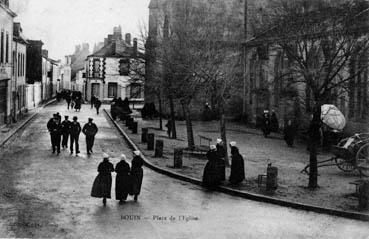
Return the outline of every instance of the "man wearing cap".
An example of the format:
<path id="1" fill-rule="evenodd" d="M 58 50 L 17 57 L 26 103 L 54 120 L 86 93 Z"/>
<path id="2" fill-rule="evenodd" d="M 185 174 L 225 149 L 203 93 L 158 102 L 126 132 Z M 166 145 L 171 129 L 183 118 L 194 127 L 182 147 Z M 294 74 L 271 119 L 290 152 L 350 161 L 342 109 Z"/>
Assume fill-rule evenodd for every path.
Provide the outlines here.
<path id="1" fill-rule="evenodd" d="M 130 171 L 130 167 L 128 163 L 126 161 L 126 157 L 123 153 L 120 158 L 121 158 L 121 161 L 116 164 L 115 171 L 117 173 L 116 178 L 116 186 L 115 188 L 116 200 L 119 200 L 119 204 L 121 204 L 125 203 L 125 199 L 126 200 L 131 188 Z"/>
<path id="2" fill-rule="evenodd" d="M 82 131 L 86 136 L 86 141 L 87 153 L 89 156 L 92 152 L 93 154 L 92 148 L 94 143 L 95 135 L 97 134 L 98 130 L 97 125 L 92 122 L 93 120 L 94 119 L 90 118 L 88 119 L 88 123 L 85 124 L 82 130 Z"/>
<path id="3" fill-rule="evenodd" d="M 217 163 L 219 175 L 221 180 L 225 180 L 225 166 L 226 168 L 225 161 L 226 151 L 224 147 L 223 142 L 222 140 L 218 138 L 217 141 L 216 147 L 217 151 L 218 159 Z"/>
<path id="4" fill-rule="evenodd" d="M 63 135 L 62 142 L 62 147 L 63 149 L 69 147 L 67 146 L 68 140 L 68 138 L 70 133 L 70 129 L 71 123 L 68 118 L 70 117 L 66 116 L 65 115 L 65 119 L 62 123 L 62 137 Z"/>
<path id="5" fill-rule="evenodd" d="M 58 117 L 57 116 L 56 114 L 53 114 L 53 117 L 49 119 L 48 123 L 47 124 L 47 128 L 50 134 L 50 139 L 52 147 L 53 147 L 53 138 L 51 132 L 52 134 L 52 126 L 54 122 L 54 119 Z"/>
<path id="6" fill-rule="evenodd" d="M 79 136 L 81 131 L 81 127 L 78 121 L 77 121 L 78 119 L 75 115 L 73 118 L 73 122 L 71 122 L 70 127 L 70 150 L 72 155 L 73 153 L 73 145 L 75 144 L 76 155 L 78 155 L 79 152 L 80 154 L 79 147 Z"/>
<path id="7" fill-rule="evenodd" d="M 61 140 L 62 126 L 60 122 L 59 118 L 57 114 L 55 114 L 53 120 L 48 122 L 47 126 L 51 136 L 51 140 L 53 153 L 55 153 L 56 150 L 58 156 L 60 153 L 60 146 Z"/>

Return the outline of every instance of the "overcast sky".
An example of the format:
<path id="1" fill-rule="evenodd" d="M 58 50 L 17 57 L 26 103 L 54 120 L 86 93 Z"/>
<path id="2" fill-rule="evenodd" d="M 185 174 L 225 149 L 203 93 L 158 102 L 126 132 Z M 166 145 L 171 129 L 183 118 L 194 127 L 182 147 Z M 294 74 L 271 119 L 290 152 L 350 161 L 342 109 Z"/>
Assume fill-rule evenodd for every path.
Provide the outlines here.
<path id="1" fill-rule="evenodd" d="M 139 35 L 139 23 L 144 22 L 147 26 L 148 18 L 148 10 L 149 0 L 10 0 L 10 8 L 18 15 L 15 19 L 16 22 L 21 22 L 24 34 L 28 39 L 41 40 L 44 42 L 44 49 L 49 50 L 49 57 L 56 59 L 64 59 L 65 55 L 72 54 L 76 45 L 85 42 L 89 42 L 91 51 L 94 43 L 103 41 L 107 34 L 112 33 L 114 26 L 121 25 L 123 34 L 129 32 L 135 35 Z"/>

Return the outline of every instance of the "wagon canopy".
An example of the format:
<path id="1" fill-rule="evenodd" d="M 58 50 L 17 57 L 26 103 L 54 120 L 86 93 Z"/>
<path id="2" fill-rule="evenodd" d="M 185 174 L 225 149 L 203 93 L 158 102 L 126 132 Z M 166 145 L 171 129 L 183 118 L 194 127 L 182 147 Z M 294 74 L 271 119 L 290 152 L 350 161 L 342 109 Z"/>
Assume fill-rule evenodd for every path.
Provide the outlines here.
<path id="1" fill-rule="evenodd" d="M 325 104 L 321 106 L 321 118 L 322 122 L 331 128 L 335 130 L 336 130 L 342 131 L 346 124 L 346 120 L 344 116 L 336 106 L 329 104 Z"/>

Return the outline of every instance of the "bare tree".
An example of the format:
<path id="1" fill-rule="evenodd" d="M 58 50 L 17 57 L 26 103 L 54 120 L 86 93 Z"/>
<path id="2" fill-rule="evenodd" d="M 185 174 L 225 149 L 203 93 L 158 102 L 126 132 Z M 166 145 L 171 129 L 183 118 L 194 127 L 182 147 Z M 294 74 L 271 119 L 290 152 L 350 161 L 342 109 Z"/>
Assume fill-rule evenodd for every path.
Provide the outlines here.
<path id="1" fill-rule="evenodd" d="M 311 132 L 319 129 L 320 119 L 319 112 L 322 104 L 330 103 L 341 94 L 347 94 L 356 78 L 368 68 L 367 59 L 356 66 L 353 71 L 349 70 L 351 64 L 355 62 L 356 56 L 367 55 L 369 47 L 368 34 L 368 14 L 369 6 L 368 2 L 363 0 L 334 2 L 313 0 L 301 0 L 293 1 L 284 0 L 272 2 L 269 8 L 265 11 L 264 18 L 257 37 L 248 43 L 249 46 L 271 45 L 278 46 L 289 60 L 290 66 L 284 77 L 285 85 L 303 90 L 307 110 L 315 113 L 310 128 Z M 309 188 L 317 188 L 317 173 L 316 138 L 312 132 L 309 139 L 310 148 L 310 161 Z"/>

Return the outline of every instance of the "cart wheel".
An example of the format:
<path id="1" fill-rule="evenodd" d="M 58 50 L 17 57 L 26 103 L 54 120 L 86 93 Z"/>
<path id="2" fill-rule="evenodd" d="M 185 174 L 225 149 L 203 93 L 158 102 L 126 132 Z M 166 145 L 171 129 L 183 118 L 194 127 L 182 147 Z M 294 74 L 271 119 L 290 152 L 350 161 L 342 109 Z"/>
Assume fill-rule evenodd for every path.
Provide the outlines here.
<path id="1" fill-rule="evenodd" d="M 361 174 L 361 175 L 368 176 L 369 176 L 369 144 L 364 144 L 358 151 L 356 157 L 356 162 L 357 168 Z"/>
<path id="2" fill-rule="evenodd" d="M 339 157 L 335 157 L 335 161 L 337 165 L 338 168 L 345 172 L 351 172 L 355 170 L 356 169 L 356 165 L 350 160 L 346 160 Z"/>

